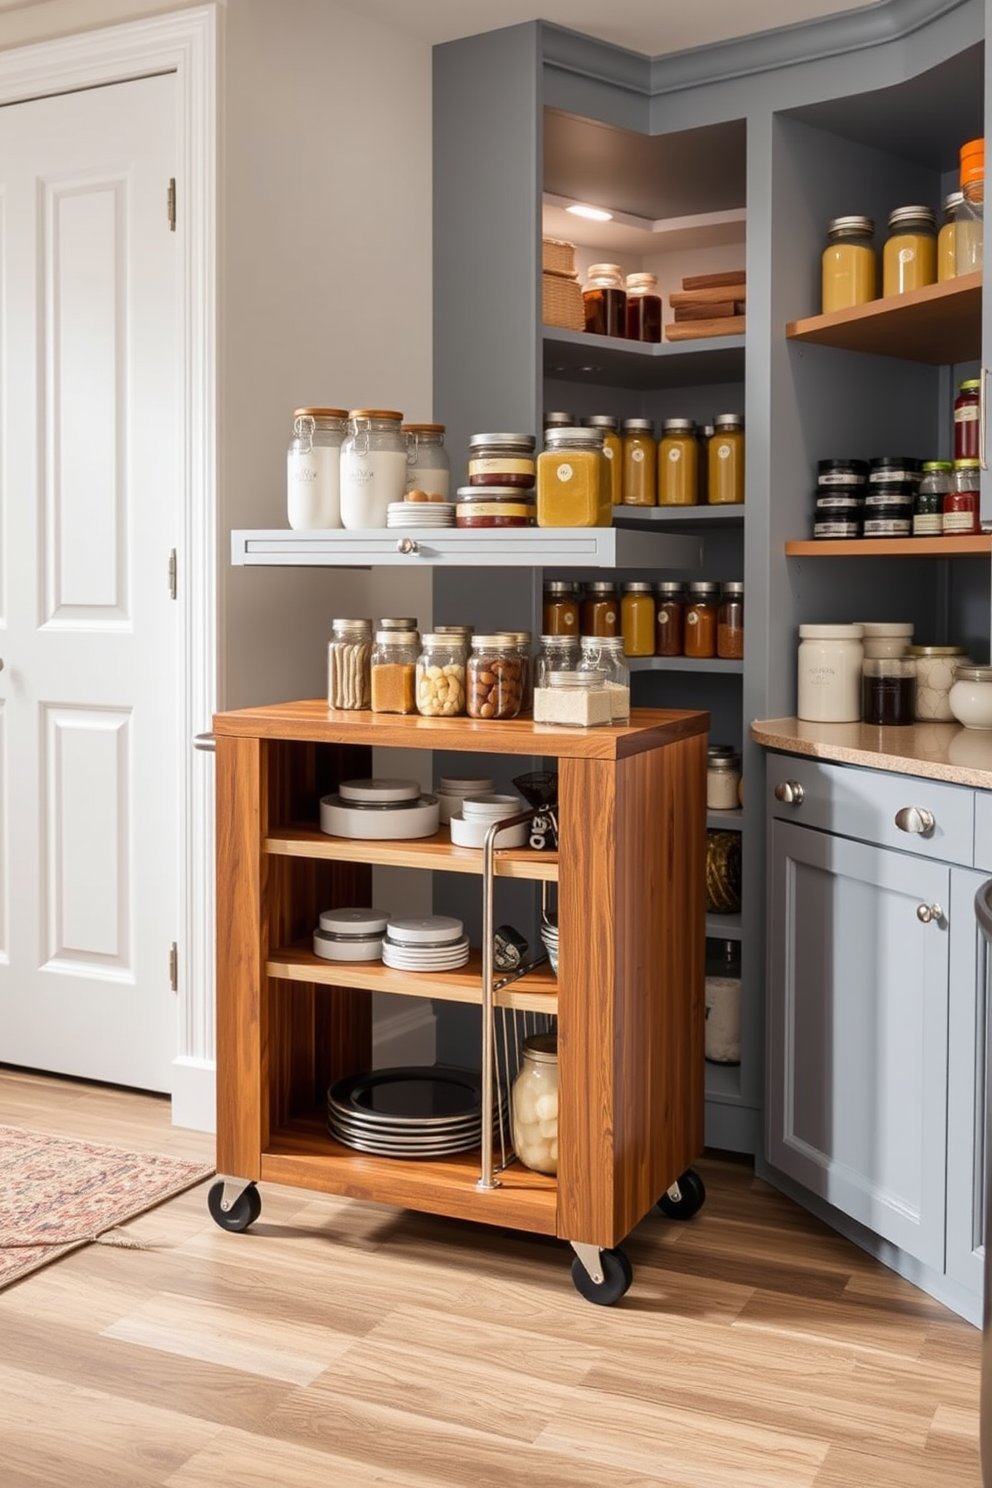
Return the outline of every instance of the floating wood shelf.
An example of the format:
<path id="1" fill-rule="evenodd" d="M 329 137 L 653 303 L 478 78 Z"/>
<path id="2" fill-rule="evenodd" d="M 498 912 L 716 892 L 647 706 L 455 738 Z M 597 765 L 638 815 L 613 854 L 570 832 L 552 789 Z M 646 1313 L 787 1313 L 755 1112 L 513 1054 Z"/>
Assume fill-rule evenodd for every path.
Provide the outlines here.
<path id="1" fill-rule="evenodd" d="M 934 365 L 953 364 L 980 358 L 982 276 L 980 272 L 935 285 L 874 301 L 856 308 L 797 320 L 786 324 L 787 339 L 918 361 Z"/>
<path id="2" fill-rule="evenodd" d="M 976 536 L 928 538 L 786 541 L 784 546 L 786 557 L 840 557 L 853 558 L 890 557 L 969 557 L 989 555 L 992 551 L 992 534 L 984 533 Z"/>

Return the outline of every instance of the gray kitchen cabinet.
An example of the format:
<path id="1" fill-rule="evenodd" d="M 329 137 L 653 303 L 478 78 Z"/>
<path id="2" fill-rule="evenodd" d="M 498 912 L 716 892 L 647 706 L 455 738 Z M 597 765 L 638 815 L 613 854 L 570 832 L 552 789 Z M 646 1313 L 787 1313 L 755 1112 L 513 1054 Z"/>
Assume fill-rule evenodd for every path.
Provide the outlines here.
<path id="1" fill-rule="evenodd" d="M 987 1051 L 987 959 L 972 909 L 976 889 L 990 874 L 976 869 L 975 791 L 950 784 L 773 753 L 768 760 L 769 1060 L 766 1117 L 768 1161 L 806 1203 L 883 1260 L 975 1322 L 981 1312 L 984 1221 L 982 1191 Z M 914 820 L 898 813 L 914 809 L 934 817 L 931 830 L 913 831 Z"/>

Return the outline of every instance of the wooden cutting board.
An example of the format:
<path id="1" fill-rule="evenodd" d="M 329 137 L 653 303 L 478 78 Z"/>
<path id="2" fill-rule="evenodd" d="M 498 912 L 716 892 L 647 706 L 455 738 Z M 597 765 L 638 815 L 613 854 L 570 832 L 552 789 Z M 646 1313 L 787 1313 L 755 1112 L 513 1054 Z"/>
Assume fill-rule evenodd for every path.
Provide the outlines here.
<path id="1" fill-rule="evenodd" d="M 728 295 L 726 286 L 712 286 L 685 291 L 674 291 L 669 296 L 669 303 L 673 309 L 693 305 L 702 305 L 721 302 L 730 299 L 741 302 L 746 301 L 746 287 L 737 287 L 732 295 Z"/>
<path id="2" fill-rule="evenodd" d="M 736 315 L 731 317 L 668 323 L 665 327 L 665 339 L 669 341 L 681 341 L 711 337 L 741 334 L 745 332 L 746 315 Z"/>
<path id="3" fill-rule="evenodd" d="M 746 285 L 746 271 L 738 270 L 692 276 L 684 276 L 682 282 L 683 291 L 689 291 L 713 287 L 733 287 Z"/>

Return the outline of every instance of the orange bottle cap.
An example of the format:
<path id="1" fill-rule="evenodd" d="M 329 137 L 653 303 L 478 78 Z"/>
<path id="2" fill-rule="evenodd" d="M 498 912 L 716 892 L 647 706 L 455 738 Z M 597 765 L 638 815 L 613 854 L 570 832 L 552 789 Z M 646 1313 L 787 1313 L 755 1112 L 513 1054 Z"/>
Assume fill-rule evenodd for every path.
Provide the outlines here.
<path id="1" fill-rule="evenodd" d="M 967 184 L 984 178 L 984 137 L 964 143 L 960 148 L 960 181 L 962 188 Z"/>

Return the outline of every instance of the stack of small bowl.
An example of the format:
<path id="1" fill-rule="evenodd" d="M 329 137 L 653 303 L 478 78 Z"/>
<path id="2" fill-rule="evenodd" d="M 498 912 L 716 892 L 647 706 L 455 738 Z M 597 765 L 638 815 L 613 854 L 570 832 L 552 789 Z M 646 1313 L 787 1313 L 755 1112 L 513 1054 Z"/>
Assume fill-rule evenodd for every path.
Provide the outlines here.
<path id="1" fill-rule="evenodd" d="M 450 817 L 451 842 L 455 845 L 474 848 L 483 848 L 489 830 L 494 823 L 505 817 L 511 817 L 525 810 L 525 803 L 517 796 L 486 793 L 482 795 L 463 798 L 460 812 L 453 812 Z M 500 829 L 495 840 L 495 846 L 501 848 L 521 847 L 527 844 L 530 824 L 525 821 Z"/>
<path id="2" fill-rule="evenodd" d="M 469 960 L 469 941 L 460 918 L 440 915 L 390 918 L 382 946 L 382 959 L 384 964 L 395 969 L 413 972 L 436 972 L 458 969 Z"/>
<path id="3" fill-rule="evenodd" d="M 559 933 L 556 918 L 543 918 L 541 928 L 541 938 L 547 952 L 552 971 L 557 975 L 558 963 L 558 953 Z"/>
<path id="4" fill-rule="evenodd" d="M 439 822 L 445 825 L 449 823 L 453 812 L 459 812 L 464 798 L 488 795 L 494 791 L 495 783 L 493 779 L 484 777 L 440 777 L 436 793 L 439 806 Z"/>

